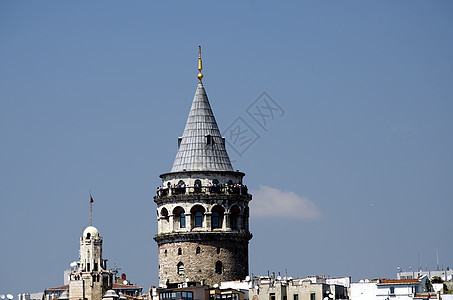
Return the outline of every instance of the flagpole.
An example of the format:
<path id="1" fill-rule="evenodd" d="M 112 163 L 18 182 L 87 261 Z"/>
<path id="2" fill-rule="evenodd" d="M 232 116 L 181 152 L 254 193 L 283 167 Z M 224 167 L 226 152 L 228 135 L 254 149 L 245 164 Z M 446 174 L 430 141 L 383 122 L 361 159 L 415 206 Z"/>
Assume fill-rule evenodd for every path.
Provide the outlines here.
<path id="1" fill-rule="evenodd" d="M 92 203 L 90 200 L 90 226 L 92 226 Z"/>
<path id="2" fill-rule="evenodd" d="M 91 194 L 91 190 L 90 193 L 90 226 L 92 226 L 92 204 L 94 201 Z"/>

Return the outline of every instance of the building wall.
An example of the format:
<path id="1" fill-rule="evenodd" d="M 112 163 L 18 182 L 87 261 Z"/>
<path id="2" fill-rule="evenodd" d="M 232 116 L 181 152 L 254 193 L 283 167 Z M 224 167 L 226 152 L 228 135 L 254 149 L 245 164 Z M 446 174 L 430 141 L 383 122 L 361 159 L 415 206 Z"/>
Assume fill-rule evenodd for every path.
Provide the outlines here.
<path id="1" fill-rule="evenodd" d="M 447 269 L 449 270 L 431 271 L 418 271 L 414 272 L 412 271 L 405 272 L 407 271 L 398 272 L 397 275 L 397 279 L 416 279 L 424 275 L 428 276 L 430 279 L 435 276 L 437 276 L 444 280 L 444 281 L 453 280 L 453 270 Z"/>
<path id="2" fill-rule="evenodd" d="M 319 283 L 312 284 L 311 282 L 305 281 L 301 284 L 290 284 L 288 287 L 288 300 L 294 300 L 297 293 L 299 300 L 311 300 L 312 294 L 314 294 L 315 300 L 321 300 L 325 298 L 326 292 L 330 290 L 329 286 L 325 284 Z"/>
<path id="3" fill-rule="evenodd" d="M 422 293 L 424 290 L 424 280 L 422 280 L 417 284 L 379 284 L 375 281 L 371 282 L 366 282 L 352 283 L 350 290 L 350 298 L 353 300 L 366 300 L 379 299 L 383 300 L 387 298 L 397 300 L 406 300 L 413 299 L 414 293 Z"/>
<path id="4" fill-rule="evenodd" d="M 218 236 L 215 235 L 208 239 L 202 240 L 192 236 L 191 241 L 166 243 L 159 245 L 159 276 L 161 284 L 183 282 L 185 282 L 187 277 L 191 281 L 200 282 L 204 281 L 208 285 L 220 284 L 221 281 L 240 279 L 244 279 L 248 274 L 248 241 L 231 239 L 224 235 Z M 184 266 L 184 274 L 178 274 L 178 266 L 181 262 Z M 216 272 L 216 263 L 220 261 L 222 266 L 220 274 Z M 198 246 L 201 252 L 197 254 Z M 180 248 L 181 254 L 177 254 Z"/>
<path id="5" fill-rule="evenodd" d="M 412 285 L 404 285 L 398 286 L 400 285 L 386 286 L 379 286 L 378 284 L 377 291 L 377 299 L 385 299 L 389 297 L 396 300 L 412 300 L 414 295 L 416 292 L 415 290 L 416 286 Z M 394 291 L 392 294 L 391 289 L 392 287 Z"/>
<path id="6" fill-rule="evenodd" d="M 313 283 L 309 280 L 301 280 L 297 279 L 293 280 L 279 280 L 267 279 L 269 280 L 259 282 L 249 289 L 249 299 L 254 300 L 310 300 L 314 299 L 317 300 L 322 300 L 331 293 L 335 296 L 336 292 L 338 297 L 333 299 L 347 299 L 347 288 L 343 286 L 331 285 L 323 283 Z"/>
<path id="7" fill-rule="evenodd" d="M 376 298 L 377 292 L 377 286 L 376 282 L 360 282 L 358 283 L 351 283 L 350 292 L 350 298 L 353 300 L 368 300 L 378 299 Z"/>
<path id="8" fill-rule="evenodd" d="M 268 300 L 273 299 L 277 300 L 288 299 L 287 296 L 287 288 L 286 284 L 281 284 L 283 283 L 279 282 L 275 284 L 261 284 L 249 290 L 249 299 L 258 300 Z M 274 295 L 274 298 L 272 298 L 272 295 Z M 291 299 L 293 298 L 288 298 Z"/>
<path id="9" fill-rule="evenodd" d="M 109 289 L 111 289 L 111 278 L 110 274 L 104 274 L 104 277 L 101 276 L 99 282 L 94 281 L 91 273 L 86 273 L 79 275 L 78 280 L 74 280 L 74 276 L 78 276 L 73 274 L 69 284 L 69 299 L 74 300 L 84 299 L 84 295 L 87 300 L 101 300 L 105 292 Z"/>

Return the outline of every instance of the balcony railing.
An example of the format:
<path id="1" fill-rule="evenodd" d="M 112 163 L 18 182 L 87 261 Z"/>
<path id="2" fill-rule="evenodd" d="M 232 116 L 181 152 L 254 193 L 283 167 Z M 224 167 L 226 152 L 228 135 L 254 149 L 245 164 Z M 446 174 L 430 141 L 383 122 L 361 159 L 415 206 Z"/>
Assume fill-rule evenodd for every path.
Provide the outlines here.
<path id="1" fill-rule="evenodd" d="M 248 195 L 248 191 L 247 186 L 243 185 L 238 186 L 222 185 L 214 185 L 210 186 L 187 186 L 165 187 L 157 187 L 157 197 L 165 197 L 175 195 L 179 195 L 188 194 L 192 195 L 199 194 L 204 194 L 213 195 L 217 194 L 234 195 Z"/>

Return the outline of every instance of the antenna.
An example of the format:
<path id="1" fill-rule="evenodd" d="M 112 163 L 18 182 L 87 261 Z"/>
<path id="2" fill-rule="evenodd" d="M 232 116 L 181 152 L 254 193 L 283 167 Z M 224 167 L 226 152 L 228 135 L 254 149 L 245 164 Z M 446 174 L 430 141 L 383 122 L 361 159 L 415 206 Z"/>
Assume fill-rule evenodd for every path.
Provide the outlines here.
<path id="1" fill-rule="evenodd" d="M 420 255 L 420 254 L 419 252 L 418 255 L 418 270 L 421 271 Z"/>
<path id="2" fill-rule="evenodd" d="M 114 263 L 113 274 L 114 272 L 115 280 L 118 278 L 117 273 L 118 275 L 118 270 L 121 270 L 121 268 L 117 267 L 116 263 Z"/>
<path id="3" fill-rule="evenodd" d="M 439 257 L 438 250 L 436 247 L 436 251 L 437 265 L 437 271 L 439 271 Z"/>

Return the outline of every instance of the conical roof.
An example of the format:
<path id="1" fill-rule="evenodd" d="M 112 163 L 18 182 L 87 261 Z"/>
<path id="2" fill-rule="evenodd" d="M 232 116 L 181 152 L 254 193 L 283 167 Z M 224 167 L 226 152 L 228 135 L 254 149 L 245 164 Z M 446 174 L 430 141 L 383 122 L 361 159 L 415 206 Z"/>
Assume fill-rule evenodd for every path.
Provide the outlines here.
<path id="1" fill-rule="evenodd" d="M 182 137 L 179 141 L 178 150 L 171 172 L 190 171 L 233 171 L 231 163 L 225 148 L 225 143 L 220 133 L 212 111 L 203 85 L 200 81 L 198 85 L 189 114 Z"/>

